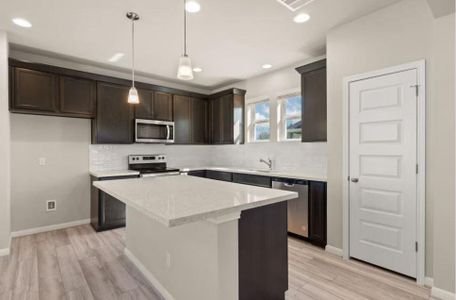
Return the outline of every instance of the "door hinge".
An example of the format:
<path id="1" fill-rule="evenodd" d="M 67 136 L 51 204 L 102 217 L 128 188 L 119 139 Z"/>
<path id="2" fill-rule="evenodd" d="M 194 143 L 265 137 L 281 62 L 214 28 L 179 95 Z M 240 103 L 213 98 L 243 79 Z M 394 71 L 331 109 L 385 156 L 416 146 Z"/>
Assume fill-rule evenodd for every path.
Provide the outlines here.
<path id="1" fill-rule="evenodd" d="M 415 93 L 417 98 L 419 95 L 419 85 L 413 85 L 409 87 L 415 88 Z"/>
<path id="2" fill-rule="evenodd" d="M 350 181 L 350 176 L 347 176 L 347 181 Z"/>
<path id="3" fill-rule="evenodd" d="M 415 249 L 417 253 L 418 251 L 418 242 L 415 242 Z"/>
<path id="4" fill-rule="evenodd" d="M 420 173 L 419 172 L 419 166 L 420 165 L 416 164 L 416 174 Z"/>

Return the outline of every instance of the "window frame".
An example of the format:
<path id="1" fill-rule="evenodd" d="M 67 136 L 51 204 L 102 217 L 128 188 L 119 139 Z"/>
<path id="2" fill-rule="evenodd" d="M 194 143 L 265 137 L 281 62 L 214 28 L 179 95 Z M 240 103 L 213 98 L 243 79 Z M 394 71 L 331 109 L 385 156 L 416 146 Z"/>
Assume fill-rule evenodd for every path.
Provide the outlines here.
<path id="1" fill-rule="evenodd" d="M 301 106 L 301 113 L 287 116 L 286 111 L 286 103 L 288 98 L 299 96 L 302 98 L 301 89 L 292 89 L 277 95 L 277 107 L 278 111 L 277 113 L 278 117 L 277 126 L 278 126 L 277 130 L 278 142 L 301 142 L 302 138 L 302 129 L 301 132 L 301 137 L 299 138 L 291 139 L 287 138 L 287 121 L 300 118 L 302 123 L 302 103 Z"/>
<path id="2" fill-rule="evenodd" d="M 247 143 L 266 143 L 272 141 L 272 132 L 273 128 L 272 117 L 272 102 L 270 97 L 264 96 L 263 97 L 259 97 L 252 99 L 246 101 L 247 115 L 246 113 L 247 119 L 247 123 L 246 121 L 247 126 L 246 131 Z M 269 118 L 262 120 L 255 120 L 255 113 L 256 115 L 255 106 L 260 103 L 269 103 Z M 255 129 L 257 124 L 269 124 L 269 139 L 265 140 L 256 140 L 255 135 Z"/>

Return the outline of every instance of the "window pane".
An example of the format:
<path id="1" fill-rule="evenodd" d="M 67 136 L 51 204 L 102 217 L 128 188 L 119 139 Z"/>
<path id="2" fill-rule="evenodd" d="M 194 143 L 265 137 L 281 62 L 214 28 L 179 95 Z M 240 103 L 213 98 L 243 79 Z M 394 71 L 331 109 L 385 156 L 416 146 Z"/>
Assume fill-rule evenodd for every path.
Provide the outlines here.
<path id="1" fill-rule="evenodd" d="M 269 120 L 270 116 L 270 106 L 269 102 L 261 102 L 255 104 L 255 120 Z"/>
<path id="2" fill-rule="evenodd" d="M 301 114 L 302 105 L 301 96 L 292 96 L 294 97 L 287 98 L 285 103 L 286 109 L 286 115 L 292 115 Z"/>
<path id="3" fill-rule="evenodd" d="M 298 118 L 294 119 L 290 119 L 286 120 L 286 139 L 300 139 L 301 137 L 301 130 L 302 132 L 301 123 L 301 118 Z"/>
<path id="4" fill-rule="evenodd" d="M 270 136 L 270 127 L 269 123 L 261 123 L 259 124 L 255 124 L 255 140 L 258 141 L 265 140 L 269 140 Z"/>

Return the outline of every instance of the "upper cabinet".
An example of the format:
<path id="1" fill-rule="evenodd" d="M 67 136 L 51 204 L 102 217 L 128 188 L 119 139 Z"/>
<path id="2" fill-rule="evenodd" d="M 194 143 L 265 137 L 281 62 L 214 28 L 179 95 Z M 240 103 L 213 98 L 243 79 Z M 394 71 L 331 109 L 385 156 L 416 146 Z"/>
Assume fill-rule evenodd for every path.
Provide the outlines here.
<path id="1" fill-rule="evenodd" d="M 203 144 L 207 143 L 207 100 L 205 99 L 195 98 L 186 96 L 174 95 L 174 105 L 173 103 L 174 111 L 175 133 L 175 144 Z"/>
<path id="2" fill-rule="evenodd" d="M 11 68 L 11 92 L 10 103 L 12 109 L 20 111 L 35 111 L 43 113 L 47 112 L 52 113 L 57 112 L 58 82 L 58 78 L 55 74 L 20 68 Z"/>
<path id="3" fill-rule="evenodd" d="M 173 119 L 173 98 L 172 94 L 158 91 L 154 92 L 154 119 L 159 120 L 168 121 L 172 121 Z"/>
<path id="4" fill-rule="evenodd" d="M 72 114 L 91 118 L 95 117 L 96 107 L 96 83 L 90 80 L 70 77 L 66 76 L 60 76 L 60 99 L 60 111 L 64 114 Z"/>
<path id="5" fill-rule="evenodd" d="M 245 92 L 244 90 L 236 89 L 229 89 L 210 96 L 209 99 L 209 125 L 211 143 L 216 144 L 240 144 L 244 143 L 244 114 Z"/>
<path id="6" fill-rule="evenodd" d="M 97 85 L 97 117 L 92 122 L 92 143 L 101 144 L 126 144 L 133 143 L 134 129 L 134 106 L 127 102 L 129 87 L 109 83 L 99 82 Z"/>
<path id="7" fill-rule="evenodd" d="M 89 80 L 75 76 L 68 76 L 60 74 L 40 65 L 31 64 L 24 67 L 25 63 L 17 62 L 17 65 L 10 63 L 10 111 L 20 113 L 50 115 L 85 118 L 91 118 L 95 117 L 96 86 L 94 81 Z"/>
<path id="8" fill-rule="evenodd" d="M 326 60 L 321 60 L 310 64 L 302 66 L 296 69 L 301 75 L 301 83 L 302 99 L 303 103 L 302 108 L 302 142 L 323 142 L 327 141 L 327 93 Z"/>

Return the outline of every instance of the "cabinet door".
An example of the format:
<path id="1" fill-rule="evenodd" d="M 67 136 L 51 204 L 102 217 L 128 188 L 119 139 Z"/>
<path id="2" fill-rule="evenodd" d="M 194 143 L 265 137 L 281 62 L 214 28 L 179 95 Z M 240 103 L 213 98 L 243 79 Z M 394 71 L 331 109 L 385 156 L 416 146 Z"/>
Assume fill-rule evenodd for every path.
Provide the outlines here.
<path id="1" fill-rule="evenodd" d="M 190 114 L 191 102 L 191 98 L 188 97 L 175 95 L 174 98 L 174 102 L 173 106 L 174 111 L 175 135 L 174 139 L 176 144 L 191 144 L 191 123 Z"/>
<path id="2" fill-rule="evenodd" d="M 222 102 L 220 98 L 215 98 L 217 99 L 210 100 L 211 112 L 211 142 L 214 144 L 221 144 L 223 139 L 222 137 L 221 126 L 222 119 L 221 110 L 221 104 Z"/>
<path id="3" fill-rule="evenodd" d="M 154 105 L 153 107 L 154 111 L 154 119 L 158 120 L 171 121 L 173 120 L 173 98 L 171 94 L 160 92 L 154 92 L 154 101 L 153 99 Z"/>
<path id="4" fill-rule="evenodd" d="M 140 119 L 153 119 L 154 117 L 154 92 L 150 90 L 140 89 L 138 89 L 139 98 L 140 102 L 139 104 L 135 105 L 135 118 Z"/>
<path id="5" fill-rule="evenodd" d="M 90 118 L 95 116 L 96 104 L 96 84 L 94 81 L 64 76 L 60 76 L 60 112 L 67 114 Z"/>
<path id="6" fill-rule="evenodd" d="M 327 100 L 326 61 L 322 60 L 299 68 L 297 69 L 301 74 L 302 106 L 302 142 L 318 142 L 327 141 Z"/>
<path id="7" fill-rule="evenodd" d="M 234 173 L 233 176 L 233 182 L 238 183 L 257 186 L 269 188 L 271 188 L 271 178 L 266 176 L 253 175 L 249 174 L 244 174 Z"/>
<path id="8" fill-rule="evenodd" d="M 220 101 L 221 101 L 221 138 L 221 144 L 233 144 L 233 126 L 234 128 L 233 119 L 233 95 L 226 95 L 221 97 Z"/>
<path id="9" fill-rule="evenodd" d="M 207 141 L 207 101 L 202 99 L 192 98 L 191 101 L 191 108 L 192 138 L 191 142 L 194 144 L 205 144 Z"/>
<path id="10" fill-rule="evenodd" d="M 95 122 L 95 143 L 108 144 L 127 144 L 133 142 L 133 120 L 134 118 L 133 105 L 127 102 L 129 87 L 106 83 L 98 83 L 97 88 L 97 116 Z"/>
<path id="11" fill-rule="evenodd" d="M 322 247 L 326 247 L 327 237 L 327 210 L 326 187 L 326 183 L 321 182 L 317 182 L 311 181 L 309 184 L 309 209 L 308 213 L 309 223 L 309 240 L 314 244 Z"/>
<path id="12" fill-rule="evenodd" d="M 218 171 L 210 170 L 206 170 L 206 177 L 210 179 L 225 181 L 232 182 L 233 174 L 229 172 Z"/>
<path id="13" fill-rule="evenodd" d="M 57 93 L 58 89 L 57 82 L 57 76 L 53 74 L 20 68 L 13 68 L 13 82 L 12 93 L 11 108 L 14 109 L 48 112 L 56 112 L 57 108 Z"/>

